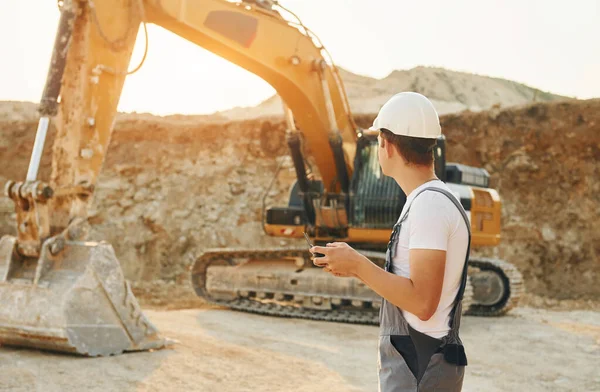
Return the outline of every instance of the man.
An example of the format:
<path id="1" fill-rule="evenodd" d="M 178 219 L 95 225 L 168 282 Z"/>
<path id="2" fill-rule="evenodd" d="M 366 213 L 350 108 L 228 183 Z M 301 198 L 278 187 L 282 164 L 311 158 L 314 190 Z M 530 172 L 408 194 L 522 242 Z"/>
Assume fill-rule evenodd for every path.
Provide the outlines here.
<path id="1" fill-rule="evenodd" d="M 379 131 L 379 161 L 383 174 L 393 177 L 406 194 L 407 199 L 388 245 L 385 269 L 381 269 L 345 243 L 329 243 L 326 247 L 314 246 L 311 253 L 322 253 L 324 257 L 313 257 L 313 262 L 328 272 L 341 277 L 354 276 L 361 280 L 383 298 L 380 314 L 380 333 L 378 367 L 380 391 L 429 391 L 433 390 L 460 391 L 462 387 L 466 357 L 458 333 L 460 322 L 462 296 L 466 282 L 466 262 L 469 252 L 470 234 L 468 217 L 457 199 L 446 185 L 434 175 L 433 150 L 441 130 L 436 110 L 427 98 L 417 93 L 406 92 L 395 95 L 381 109 L 371 129 Z"/>

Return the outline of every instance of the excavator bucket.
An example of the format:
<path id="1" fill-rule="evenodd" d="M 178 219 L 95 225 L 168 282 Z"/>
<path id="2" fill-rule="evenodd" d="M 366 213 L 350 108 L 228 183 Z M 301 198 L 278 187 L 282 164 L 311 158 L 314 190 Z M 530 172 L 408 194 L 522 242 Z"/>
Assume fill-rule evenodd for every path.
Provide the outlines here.
<path id="1" fill-rule="evenodd" d="M 46 241 L 42 247 L 39 258 L 28 258 L 20 256 L 16 250 L 17 238 L 5 235 L 0 241 L 0 345 L 21 346 L 80 354 L 87 356 L 102 356 L 119 354 L 123 352 L 163 348 L 171 341 L 160 337 L 158 331 L 143 314 L 129 284 L 124 278 L 120 265 L 110 244 L 102 242 L 62 241 Z"/>

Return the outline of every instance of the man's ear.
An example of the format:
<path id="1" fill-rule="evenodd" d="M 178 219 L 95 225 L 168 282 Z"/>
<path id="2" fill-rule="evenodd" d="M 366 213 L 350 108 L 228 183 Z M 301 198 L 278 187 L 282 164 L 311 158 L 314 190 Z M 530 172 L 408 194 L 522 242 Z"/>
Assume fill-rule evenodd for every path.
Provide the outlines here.
<path id="1" fill-rule="evenodd" d="M 385 145 L 384 148 L 386 152 L 386 157 L 389 159 L 391 159 L 396 151 L 395 152 L 395 148 L 392 143 L 390 143 L 387 141 L 385 141 Z"/>

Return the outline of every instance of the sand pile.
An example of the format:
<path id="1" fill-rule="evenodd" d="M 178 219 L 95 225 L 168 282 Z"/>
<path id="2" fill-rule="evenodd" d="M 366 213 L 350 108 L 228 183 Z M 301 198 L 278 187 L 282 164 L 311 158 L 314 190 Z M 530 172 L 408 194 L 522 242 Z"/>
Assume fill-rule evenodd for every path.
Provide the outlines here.
<path id="1" fill-rule="evenodd" d="M 368 114 L 378 112 L 381 106 L 393 95 L 401 91 L 414 91 L 425 95 L 431 99 L 440 114 L 455 113 L 465 110 L 478 111 L 489 109 L 493 107 L 506 107 L 535 102 L 545 102 L 566 98 L 541 91 L 513 81 L 430 67 L 417 67 L 409 70 L 395 71 L 382 79 L 376 79 L 351 73 L 343 69 L 339 70 L 347 93 L 351 109 L 354 114 Z M 231 120 L 241 120 L 282 114 L 281 99 L 277 96 L 273 96 L 255 107 L 237 108 L 214 115 Z"/>

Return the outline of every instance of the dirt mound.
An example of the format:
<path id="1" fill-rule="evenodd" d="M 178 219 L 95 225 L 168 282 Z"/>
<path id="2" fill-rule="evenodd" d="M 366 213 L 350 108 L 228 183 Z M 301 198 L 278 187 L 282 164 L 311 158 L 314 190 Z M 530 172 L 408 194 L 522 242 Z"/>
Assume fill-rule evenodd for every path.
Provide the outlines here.
<path id="1" fill-rule="evenodd" d="M 141 292 L 151 291 L 151 282 L 157 280 L 189 285 L 188 267 L 204 249 L 218 247 L 232 248 L 301 245 L 290 240 L 267 237 L 260 227 L 263 197 L 274 176 L 279 163 L 283 161 L 282 169 L 267 196 L 268 204 L 286 204 L 289 188 L 295 177 L 283 139 L 284 123 L 273 120 L 258 120 L 212 124 L 199 121 L 194 117 L 176 116 L 165 117 L 122 115 L 118 119 L 91 211 L 94 238 L 108 240 L 115 248 L 127 278 L 132 280 Z M 487 168 L 492 177 L 492 186 L 499 190 L 504 202 L 503 242 L 495 252 L 518 266 L 524 273 L 528 290 L 535 294 L 559 298 L 600 298 L 598 257 L 600 248 L 600 99 L 532 105 L 520 108 L 442 116 L 442 125 L 448 139 L 450 160 Z M 34 117 L 16 117 L 5 105 L 0 114 L 0 186 L 6 179 L 24 179 L 37 124 Z M 0 234 L 15 233 L 12 202 L 0 196 Z M 48 178 L 51 132 L 41 170 L 42 178 Z M 357 121 L 364 126 L 370 125 L 373 116 L 358 116 Z"/>
<path id="2" fill-rule="evenodd" d="M 357 114 L 365 114 L 376 113 L 389 98 L 400 91 L 413 91 L 426 95 L 433 103 L 440 114 L 458 113 L 465 110 L 476 111 L 486 110 L 494 107 L 503 108 L 535 102 L 545 102 L 568 99 L 561 96 L 542 91 L 513 81 L 440 68 L 419 66 L 408 70 L 395 70 L 385 78 L 379 79 L 355 74 L 339 67 L 339 73 L 346 91 L 352 113 Z M 162 117 L 165 121 L 174 121 L 192 123 L 207 123 L 236 121 L 283 116 L 282 102 L 278 95 L 274 95 L 256 106 L 250 107 L 238 107 L 207 115 L 173 115 Z M 25 102 L 0 102 L 0 118 L 16 121 L 26 121 L 36 118 L 36 104 Z M 118 119 L 123 121 L 130 120 L 141 120 L 156 121 L 155 116 L 145 113 L 118 113 Z"/>
<path id="3" fill-rule="evenodd" d="M 539 90 L 513 81 L 438 68 L 421 66 L 408 70 L 394 71 L 381 80 L 354 74 L 343 69 L 339 71 L 347 93 L 351 111 L 355 114 L 365 114 L 376 113 L 389 98 L 400 91 L 412 91 L 421 93 L 430 98 L 440 114 L 456 113 L 464 110 L 477 111 L 489 109 L 495 106 L 502 108 L 534 102 L 547 102 L 566 98 Z M 219 117 L 234 120 L 241 120 L 282 114 L 282 100 L 277 96 L 273 96 L 256 106 L 237 108 L 218 113 Z"/>

